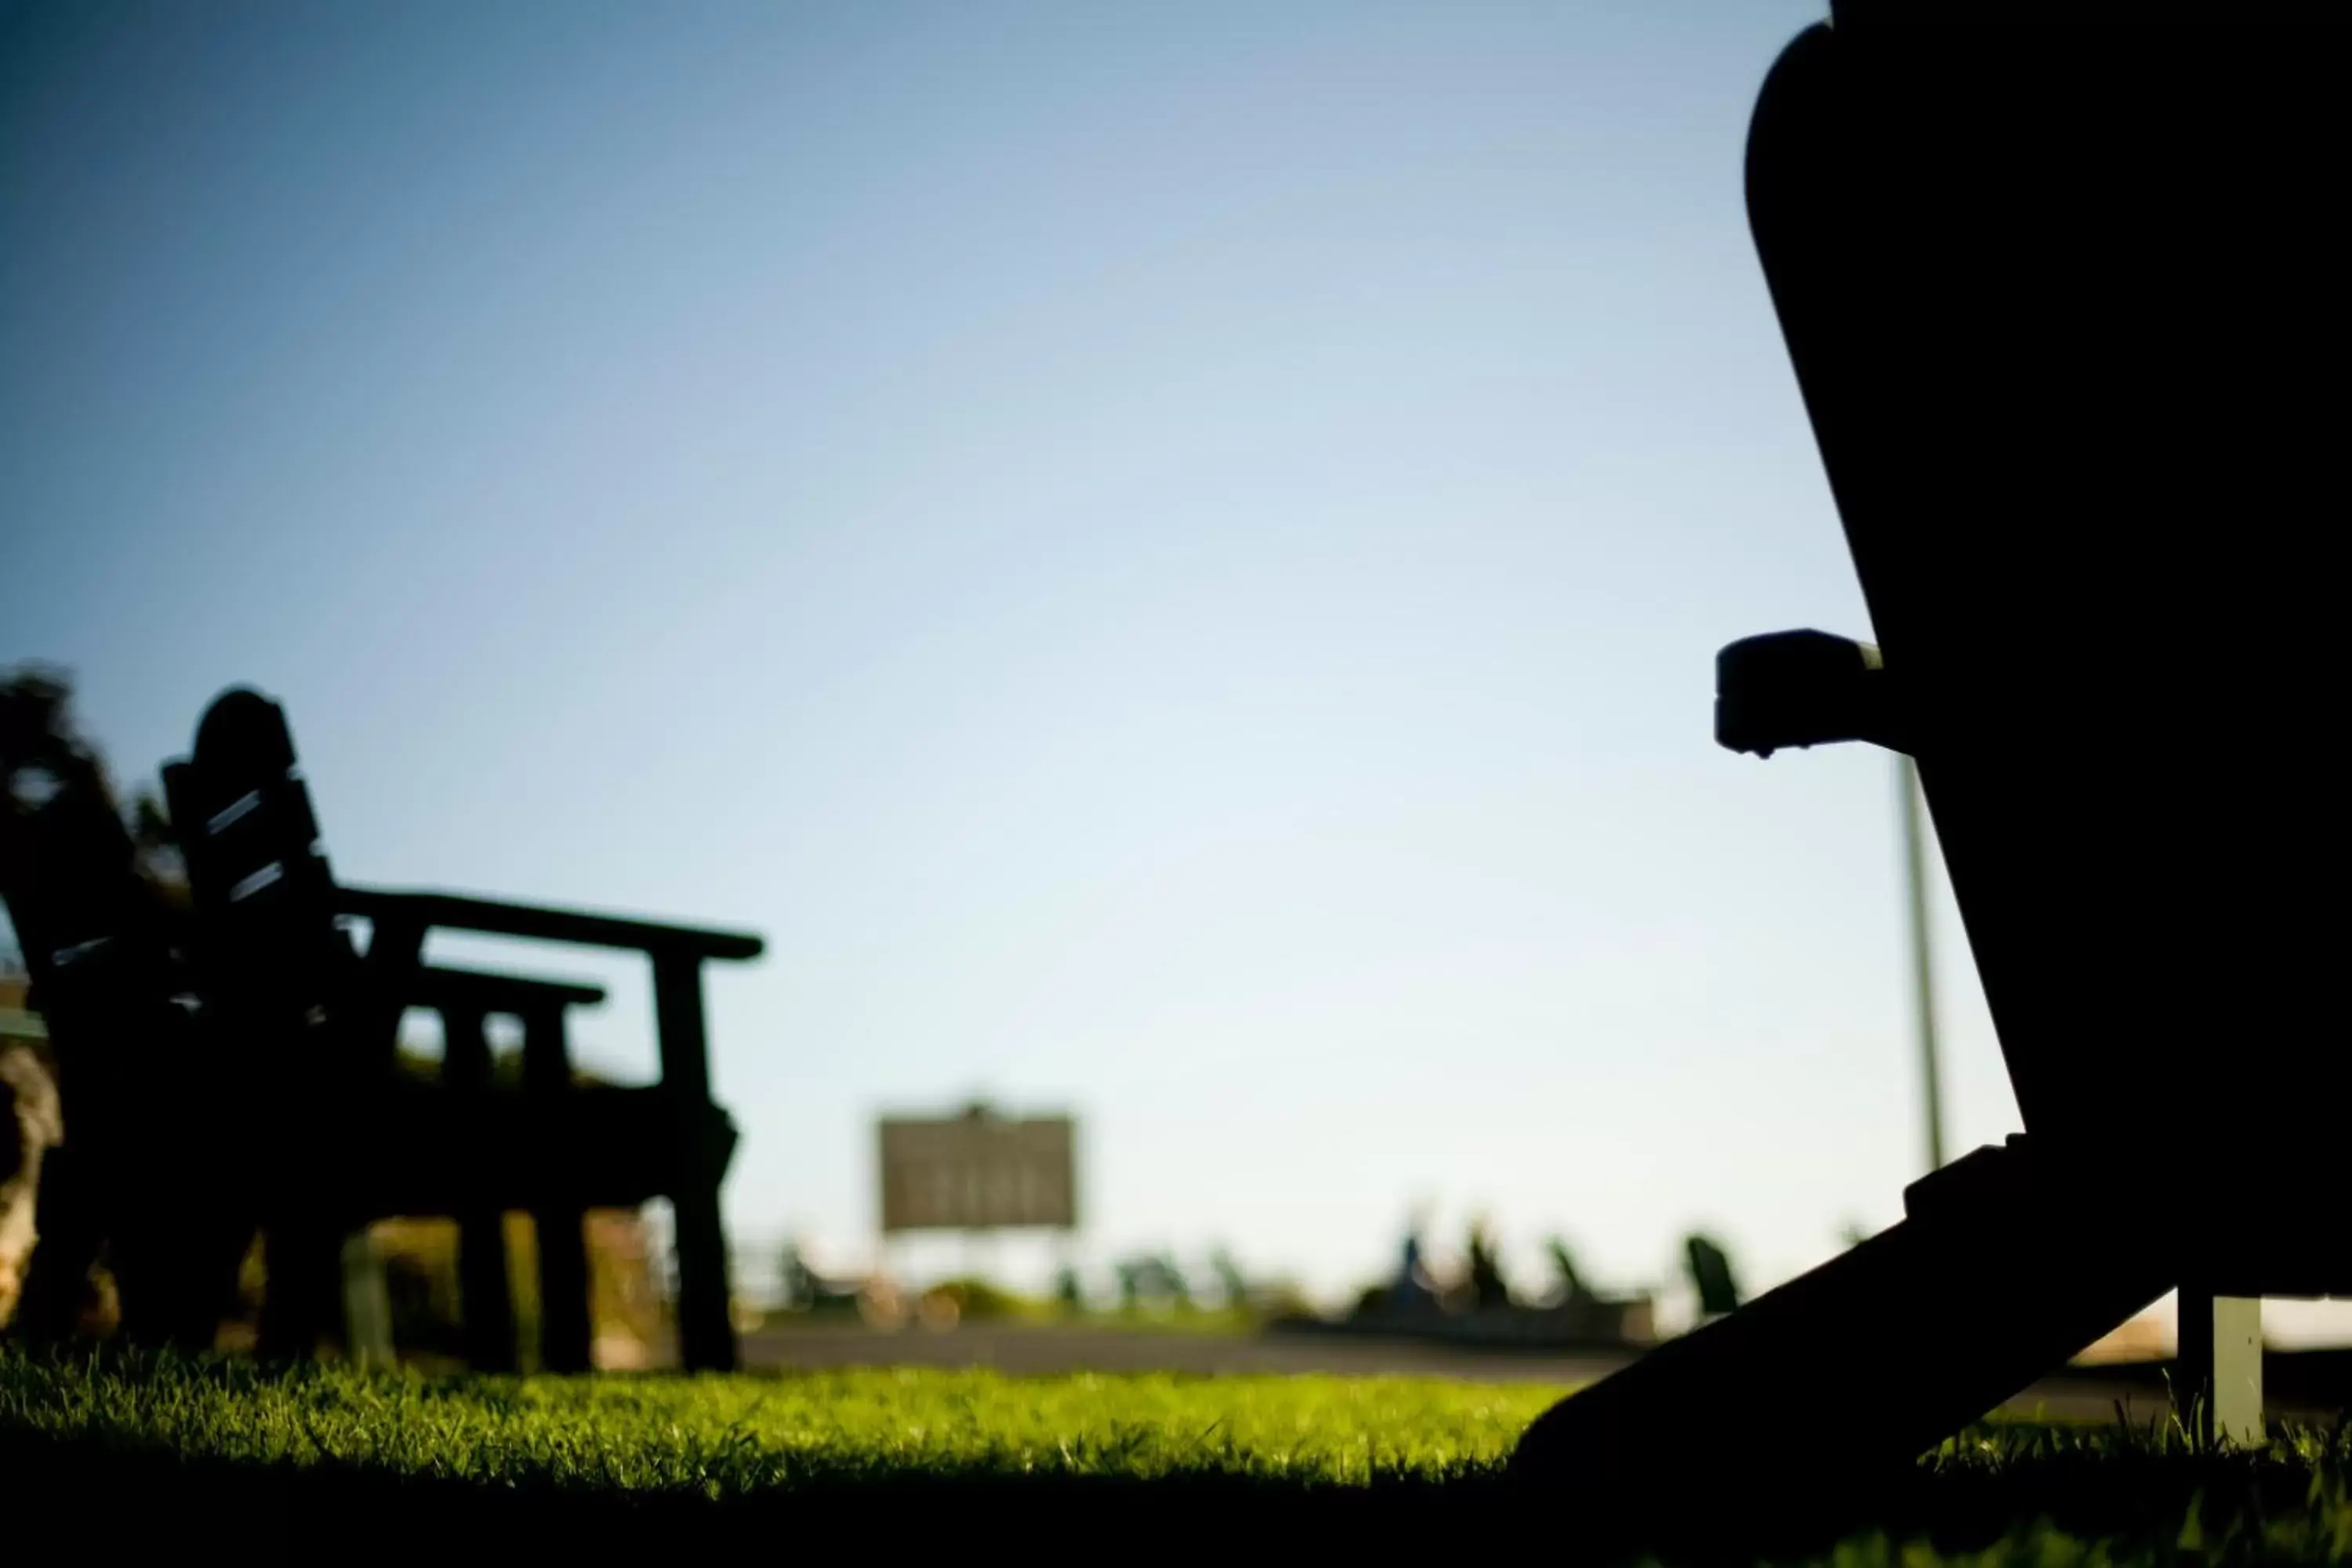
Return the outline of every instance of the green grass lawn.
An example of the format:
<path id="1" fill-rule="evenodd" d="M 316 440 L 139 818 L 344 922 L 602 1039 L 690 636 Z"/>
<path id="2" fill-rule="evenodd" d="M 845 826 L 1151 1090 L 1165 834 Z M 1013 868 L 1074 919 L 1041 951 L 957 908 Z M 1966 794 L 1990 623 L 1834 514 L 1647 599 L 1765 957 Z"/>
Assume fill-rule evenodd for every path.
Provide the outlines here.
<path id="1" fill-rule="evenodd" d="M 431 1380 L 318 1366 L 272 1373 L 242 1363 L 0 1352 L 0 1489 L 103 1509 L 112 1498 L 142 1500 L 127 1516 L 154 1520 L 389 1521 L 562 1531 L 607 1545 L 630 1528 L 777 1541 L 821 1521 L 982 1531 L 1005 1526 L 1245 1535 L 1296 1526 L 1369 1526 L 1373 1536 L 1429 1521 L 1454 1533 L 1505 1521 L 1576 1542 L 1576 1498 L 1520 1499 L 1502 1486 L 1499 1469 L 1519 1431 L 1559 1391 L 1402 1378 L 1095 1376 L 1014 1379 L 980 1372 L 856 1370 L 768 1377 Z M 1830 1553 L 1839 1564 L 2179 1561 L 2352 1561 L 2352 1445 L 2340 1436 L 2296 1431 L 2259 1452 L 2198 1453 L 2174 1435 L 2014 1424 L 1981 1428 L 1922 1464 L 1917 1485 Z M 1772 1441 L 1769 1419 L 1730 1412 L 1717 1433 L 1693 1433 L 1695 1478 L 1719 1448 Z"/>
<path id="2" fill-rule="evenodd" d="M 1311 1488 L 1446 1482 L 1493 1471 L 1522 1429 L 1559 1391 L 1402 1378 L 1101 1376 L 1014 1379 L 982 1371 L 853 1369 L 770 1376 L 431 1379 L 364 1375 L 323 1363 L 268 1376 L 247 1362 L 115 1362 L 9 1356 L 0 1360 L 0 1428 L 268 1466 L 327 1465 L 496 1486 L 749 1499 L 774 1492 L 893 1479 L 1224 1479 Z"/>

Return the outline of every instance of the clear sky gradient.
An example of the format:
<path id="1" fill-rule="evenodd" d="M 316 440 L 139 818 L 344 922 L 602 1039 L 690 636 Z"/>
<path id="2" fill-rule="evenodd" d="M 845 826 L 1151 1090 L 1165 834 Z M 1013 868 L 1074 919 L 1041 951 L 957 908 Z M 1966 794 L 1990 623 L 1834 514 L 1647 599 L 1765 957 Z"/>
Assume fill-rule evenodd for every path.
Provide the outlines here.
<path id="1" fill-rule="evenodd" d="M 746 1238 L 797 1231 L 845 1262 L 871 1244 L 873 1115 L 975 1094 L 1083 1117 L 1087 1255 L 1213 1245 L 1334 1291 L 1385 1270 L 1408 1208 L 1491 1213 L 1523 1275 L 1555 1228 L 1607 1285 L 1665 1280 L 1685 1227 L 1717 1226 L 1758 1282 L 1828 1256 L 1847 1222 L 1889 1223 L 1922 1163 L 1890 759 L 1864 748 L 1740 760 L 1710 743 L 1713 653 L 1734 637 L 1798 626 L 1869 631 L 1744 221 L 1745 121 L 1765 68 L 1819 4 L 612 5 L 21 5 L 0 10 L 0 657 L 62 662 L 119 771 L 150 776 L 222 686 L 250 681 L 289 704 L 339 874 L 672 915 L 764 931 L 772 956 L 711 980 L 717 1088 L 746 1131 L 727 1206 Z M 1949 910 L 1942 951 L 1951 1145 L 1998 1140 L 2016 1112 Z M 620 986 L 588 1054 L 618 1069 L 649 1065 L 645 985 L 593 958 L 535 952 L 534 965 Z"/>

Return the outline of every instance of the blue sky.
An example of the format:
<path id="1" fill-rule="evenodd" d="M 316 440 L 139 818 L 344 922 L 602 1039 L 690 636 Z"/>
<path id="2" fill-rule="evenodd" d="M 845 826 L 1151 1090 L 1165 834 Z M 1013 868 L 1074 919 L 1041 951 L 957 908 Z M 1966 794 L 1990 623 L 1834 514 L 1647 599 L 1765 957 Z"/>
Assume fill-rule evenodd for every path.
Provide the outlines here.
<path id="1" fill-rule="evenodd" d="M 0 11 L 0 506 L 11 587 L 0 657 L 63 662 L 119 769 L 151 773 L 220 687 L 251 681 L 289 703 L 340 875 L 668 914 L 762 931 L 772 956 L 711 980 L 717 1084 L 747 1131 L 727 1201 L 747 1238 L 796 1230 L 846 1261 L 869 1246 L 872 1115 L 987 1094 L 1084 1118 L 1087 1254 L 1214 1244 L 1334 1289 L 1384 1269 L 1407 1208 L 1490 1213 L 1524 1268 L 1554 1228 L 1612 1285 L 1664 1280 L 1684 1227 L 1717 1226 L 1759 1280 L 1826 1257 L 1846 1222 L 1887 1223 L 1920 1162 L 1889 759 L 1843 748 L 1756 763 L 1710 744 L 1712 654 L 1733 637 L 1796 626 L 1868 631 L 1745 225 L 1738 171 L 1760 76 L 1817 4 L 490 5 L 18 5 Z M 2016 1116 L 1959 935 L 1943 910 L 1951 1144 L 1997 1140 Z M 588 1051 L 616 1069 L 647 1062 L 643 984 L 593 958 L 492 953 L 617 986 Z"/>

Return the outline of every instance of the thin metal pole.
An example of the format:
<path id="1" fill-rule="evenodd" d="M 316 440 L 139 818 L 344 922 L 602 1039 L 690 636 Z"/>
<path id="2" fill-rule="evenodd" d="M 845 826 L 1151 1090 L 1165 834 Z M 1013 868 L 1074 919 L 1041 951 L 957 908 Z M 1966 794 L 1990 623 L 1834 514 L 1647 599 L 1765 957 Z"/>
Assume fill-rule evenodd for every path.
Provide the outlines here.
<path id="1" fill-rule="evenodd" d="M 1927 1166 L 1931 1172 L 1945 1164 L 1945 1152 L 1927 882 L 1924 809 L 1914 760 L 1908 754 L 1897 753 L 1896 781 L 1903 825 L 1916 1009 L 1915 1025 L 1920 1051 Z"/>

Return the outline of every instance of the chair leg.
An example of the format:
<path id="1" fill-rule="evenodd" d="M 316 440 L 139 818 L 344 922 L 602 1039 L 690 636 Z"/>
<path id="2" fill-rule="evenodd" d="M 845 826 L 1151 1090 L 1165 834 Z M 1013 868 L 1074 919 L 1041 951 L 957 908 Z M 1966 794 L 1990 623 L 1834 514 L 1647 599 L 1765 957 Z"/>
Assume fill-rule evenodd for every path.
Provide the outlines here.
<path id="1" fill-rule="evenodd" d="M 734 1371 L 739 1362 L 730 1310 L 727 1257 L 717 1187 L 709 1184 L 674 1199 L 678 1284 L 677 1318 L 681 1362 L 686 1371 Z"/>
<path id="2" fill-rule="evenodd" d="M 533 1215 L 539 1260 L 541 1366 L 550 1373 L 583 1373 L 591 1370 L 590 1279 L 583 1215 L 578 1209 L 551 1205 Z"/>
<path id="3" fill-rule="evenodd" d="M 477 1372 L 506 1372 L 517 1369 L 518 1343 L 502 1210 L 495 1205 L 466 1209 L 457 1215 L 460 1228 L 458 1261 L 462 1340 L 467 1363 Z M 472 1003 L 442 1006 L 445 1091 L 471 1117 L 478 1117 L 489 1090 L 493 1065 L 485 1030 L 485 1007 Z M 480 1121 L 463 1121 L 479 1136 Z M 479 1179 L 469 1171 L 469 1188 Z"/>
<path id="4" fill-rule="evenodd" d="M 266 1287 L 256 1350 L 263 1359 L 276 1361 L 305 1360 L 316 1354 L 320 1340 L 339 1334 L 341 1328 L 342 1280 L 340 1237 L 331 1228 L 310 1224 L 281 1224 L 265 1233 Z"/>
<path id="5" fill-rule="evenodd" d="M 731 1371 L 738 1364 L 718 1186 L 732 1148 L 733 1133 L 710 1100 L 705 1018 L 700 989 L 699 958 L 665 953 L 654 961 L 656 1014 L 663 1083 L 677 1110 L 679 1134 L 691 1174 L 673 1196 L 679 1279 L 677 1310 L 681 1362 L 688 1371 Z"/>
<path id="6" fill-rule="evenodd" d="M 1562 1401 L 1530 1426 L 1510 1464 L 1516 1479 L 1576 1509 L 1577 1528 L 1601 1558 L 1635 1548 L 1709 1557 L 1729 1543 L 1752 1559 L 1758 1542 L 1810 1552 L 1824 1530 L 1832 1540 L 1916 1474 L 1916 1458 L 2161 1295 L 2170 1281 L 2157 1239 L 2069 1189 L 2033 1185 L 2021 1151 L 1981 1150 L 1906 1192 L 1907 1217 L 1886 1231 Z M 1769 1412 L 1777 1440 L 1759 1446 L 1728 1438 L 1747 1412 Z M 2032 1282 L 2021 1296 L 2006 1287 L 2011 1279 Z"/>
<path id="7" fill-rule="evenodd" d="M 170 1346 L 202 1352 L 214 1349 L 221 1326 L 236 1309 L 238 1272 L 252 1234 L 249 1227 L 226 1217 L 142 1215 L 123 1219 L 112 1236 L 112 1268 L 120 1295 L 120 1332 L 131 1342 Z"/>
<path id="8" fill-rule="evenodd" d="M 559 1191 L 544 1194 L 533 1212 L 539 1277 L 540 1366 L 551 1373 L 582 1373 L 592 1369 L 591 1289 L 583 1212 Z M 520 1016 L 523 1027 L 523 1082 L 527 1104 L 558 1114 L 574 1093 L 563 1003 L 556 1001 L 528 1006 Z"/>
<path id="9" fill-rule="evenodd" d="M 470 1368 L 482 1372 L 512 1372 L 517 1365 L 517 1336 L 502 1213 L 494 1209 L 471 1212 L 460 1217 L 459 1258 L 460 1311 L 466 1358 Z"/>
<path id="10" fill-rule="evenodd" d="M 91 1273 L 100 1257 L 104 1234 L 98 1194 L 87 1170 L 74 1160 L 74 1149 L 60 1147 L 47 1151 L 35 1203 L 39 1242 L 33 1251 L 12 1328 L 28 1339 L 56 1341 L 73 1337 L 89 1292 Z"/>

